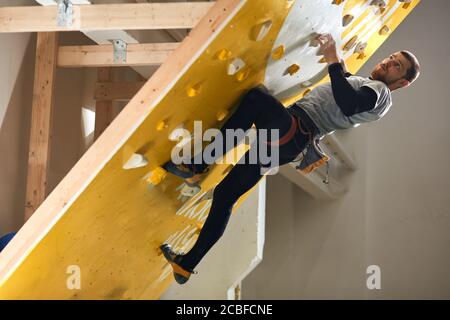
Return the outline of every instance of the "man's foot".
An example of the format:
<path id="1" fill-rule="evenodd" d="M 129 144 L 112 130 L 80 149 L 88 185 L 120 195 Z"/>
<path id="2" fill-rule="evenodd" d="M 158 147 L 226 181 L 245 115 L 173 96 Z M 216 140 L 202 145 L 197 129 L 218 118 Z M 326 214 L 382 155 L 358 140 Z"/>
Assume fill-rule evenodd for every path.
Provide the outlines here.
<path id="1" fill-rule="evenodd" d="M 160 248 L 163 253 L 163 254 L 166 259 L 171 265 L 173 269 L 174 278 L 178 284 L 183 284 L 187 282 L 188 281 L 191 274 L 196 274 L 197 272 L 193 270 L 189 270 L 185 269 L 179 265 L 180 262 L 183 256 L 172 251 L 171 246 L 168 244 L 163 244 Z"/>
<path id="2" fill-rule="evenodd" d="M 163 168 L 169 172 L 175 175 L 185 179 L 190 180 L 189 183 L 195 183 L 199 181 L 200 180 L 200 176 L 205 173 L 208 172 L 209 168 L 207 168 L 201 172 L 197 172 L 192 164 L 182 164 L 184 163 L 177 165 L 175 164 L 171 161 L 169 161 L 163 165 Z"/>

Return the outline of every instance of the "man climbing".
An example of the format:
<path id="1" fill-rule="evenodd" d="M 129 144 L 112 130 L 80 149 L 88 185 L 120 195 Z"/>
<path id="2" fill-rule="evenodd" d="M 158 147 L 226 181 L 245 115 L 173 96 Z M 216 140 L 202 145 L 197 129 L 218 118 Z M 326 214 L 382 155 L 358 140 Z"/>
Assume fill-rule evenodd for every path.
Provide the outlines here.
<path id="1" fill-rule="evenodd" d="M 257 129 L 278 129 L 280 140 L 266 142 L 273 147 L 278 148 L 279 157 L 277 165 L 281 166 L 293 161 L 316 139 L 336 130 L 351 128 L 357 124 L 379 120 L 387 113 L 392 104 L 391 91 L 410 86 L 418 77 L 421 70 L 418 61 L 413 54 L 407 51 L 396 52 L 375 66 L 368 78 L 350 75 L 345 69 L 338 56 L 335 42 L 330 35 L 321 35 L 317 38 L 321 52 L 327 63 L 331 82 L 320 85 L 287 109 L 263 87 L 253 88 L 243 97 L 237 109 L 220 130 L 224 138 L 226 129 L 238 129 L 249 130 L 254 123 Z M 187 254 L 175 253 L 168 244 L 160 246 L 164 256 L 172 266 L 175 279 L 180 284 L 185 283 L 201 260 L 222 235 L 228 222 L 233 206 L 240 197 L 255 185 L 262 178 L 261 169 L 264 166 L 260 163 L 250 164 L 248 151 L 244 156 L 246 161 L 239 161 L 214 190 L 213 199 L 209 214 L 195 244 Z M 164 167 L 172 173 L 187 178 L 198 180 L 199 175 L 207 171 L 208 165 L 204 163 L 175 165 L 170 162 Z"/>

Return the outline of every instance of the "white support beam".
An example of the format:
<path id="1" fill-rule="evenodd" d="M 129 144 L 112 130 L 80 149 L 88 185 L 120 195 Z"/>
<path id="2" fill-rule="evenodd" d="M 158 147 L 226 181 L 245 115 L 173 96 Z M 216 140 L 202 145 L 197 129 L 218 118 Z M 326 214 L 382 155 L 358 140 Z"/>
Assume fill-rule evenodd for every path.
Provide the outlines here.
<path id="1" fill-rule="evenodd" d="M 341 162 L 344 166 L 353 171 L 357 169 L 357 164 L 356 162 L 336 136 L 335 134 L 331 134 L 333 135 L 328 135 L 320 142 L 324 145 L 330 150 L 331 156 Z"/>
<path id="2" fill-rule="evenodd" d="M 68 26 L 58 26 L 57 20 L 58 16 L 58 10 L 51 6 L 0 7 L 0 32 L 44 32 L 67 31 L 108 30 L 139 30 L 174 29 L 193 28 L 213 5 L 213 3 L 205 2 L 196 2 L 194 3 L 148 3 L 89 5 L 73 5 L 73 18 L 72 25 Z"/>
<path id="3" fill-rule="evenodd" d="M 304 174 L 300 171 L 295 168 L 295 164 L 291 163 L 280 167 L 279 172 L 286 178 L 293 183 L 301 188 L 313 197 L 318 199 L 329 200 L 333 200 L 337 199 L 344 194 L 348 189 L 333 179 L 329 178 L 329 184 L 325 184 L 323 181 L 325 177 L 317 170 L 313 171 L 314 172 L 308 174 Z"/>

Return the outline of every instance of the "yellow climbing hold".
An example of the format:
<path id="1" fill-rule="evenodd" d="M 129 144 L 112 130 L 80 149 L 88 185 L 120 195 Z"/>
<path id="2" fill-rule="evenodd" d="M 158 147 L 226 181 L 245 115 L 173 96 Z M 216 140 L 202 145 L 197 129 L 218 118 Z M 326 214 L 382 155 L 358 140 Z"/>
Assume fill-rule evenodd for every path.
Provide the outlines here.
<path id="1" fill-rule="evenodd" d="M 227 59 L 231 58 L 231 51 L 226 49 L 223 49 L 218 52 L 217 52 L 216 56 L 219 60 L 224 61 L 229 60 Z"/>
<path id="2" fill-rule="evenodd" d="M 366 58 L 366 54 L 363 52 L 359 54 L 357 58 L 358 60 L 362 60 Z"/>
<path id="3" fill-rule="evenodd" d="M 304 97 L 311 92 L 311 89 L 308 89 L 304 91 L 303 96 Z"/>
<path id="4" fill-rule="evenodd" d="M 229 110 L 223 110 L 218 112 L 217 111 L 216 118 L 218 121 L 223 121 L 225 119 L 229 112 L 227 111 Z"/>
<path id="5" fill-rule="evenodd" d="M 285 49 L 284 45 L 281 45 L 278 47 L 273 51 L 271 56 L 273 60 L 279 60 L 283 57 L 285 53 Z"/>
<path id="6" fill-rule="evenodd" d="M 250 74 L 251 70 L 249 67 L 245 67 L 245 68 L 239 71 L 236 75 L 236 79 L 240 82 L 245 81 L 243 80 L 247 79 Z"/>
<path id="7" fill-rule="evenodd" d="M 403 9 L 408 9 L 411 4 L 410 2 L 405 2 L 402 6 Z"/>
<path id="8" fill-rule="evenodd" d="M 167 125 L 166 121 L 163 120 L 161 121 L 157 124 L 156 129 L 157 131 L 161 131 L 168 127 L 168 123 Z"/>
<path id="9" fill-rule="evenodd" d="M 197 222 L 196 224 L 197 230 L 196 228 L 195 234 L 200 234 L 201 231 L 203 227 L 203 224 L 199 222 Z"/>
<path id="10" fill-rule="evenodd" d="M 291 76 L 298 72 L 300 70 L 300 66 L 296 64 L 293 64 L 289 67 L 288 67 L 287 71 Z"/>
<path id="11" fill-rule="evenodd" d="M 287 0 L 286 3 L 286 9 L 290 9 L 293 4 L 295 1 L 296 0 Z"/>
<path id="12" fill-rule="evenodd" d="M 152 171 L 147 179 L 147 181 L 149 184 L 156 185 L 160 184 L 163 181 L 167 174 L 167 171 L 161 167 L 157 167 Z"/>
<path id="13" fill-rule="evenodd" d="M 198 95 L 200 93 L 202 85 L 200 84 L 202 83 L 197 83 L 193 85 L 188 87 L 187 90 L 187 95 L 190 97 L 194 97 Z"/>
<path id="14" fill-rule="evenodd" d="M 389 26 L 385 25 L 379 30 L 379 34 L 382 35 L 386 35 L 390 33 L 390 29 Z"/>

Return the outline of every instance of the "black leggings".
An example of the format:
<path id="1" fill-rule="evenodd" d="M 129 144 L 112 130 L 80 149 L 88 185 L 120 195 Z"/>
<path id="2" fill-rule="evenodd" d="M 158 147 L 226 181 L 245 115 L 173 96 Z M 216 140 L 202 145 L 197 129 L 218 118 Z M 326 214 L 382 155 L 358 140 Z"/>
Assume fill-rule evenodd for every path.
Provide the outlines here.
<path id="1" fill-rule="evenodd" d="M 249 150 L 244 156 L 246 161 L 239 161 L 222 181 L 218 184 L 214 190 L 212 203 L 209 214 L 194 246 L 182 259 L 181 266 L 187 269 L 194 269 L 210 249 L 220 238 L 224 232 L 232 211 L 233 206 L 241 196 L 258 183 L 263 176 L 261 172 L 262 167 L 260 163 L 253 164 L 249 163 Z M 254 123 L 257 129 L 279 129 L 280 138 L 289 131 L 292 123 L 292 116 L 278 100 L 260 88 L 253 88 L 243 97 L 237 109 L 220 130 L 224 138 L 226 129 L 238 129 L 249 130 Z M 278 148 L 279 157 L 278 162 L 280 166 L 290 162 L 296 158 L 309 138 L 298 130 L 293 139 Z M 208 165 L 198 163 L 195 168 L 201 171 Z"/>

